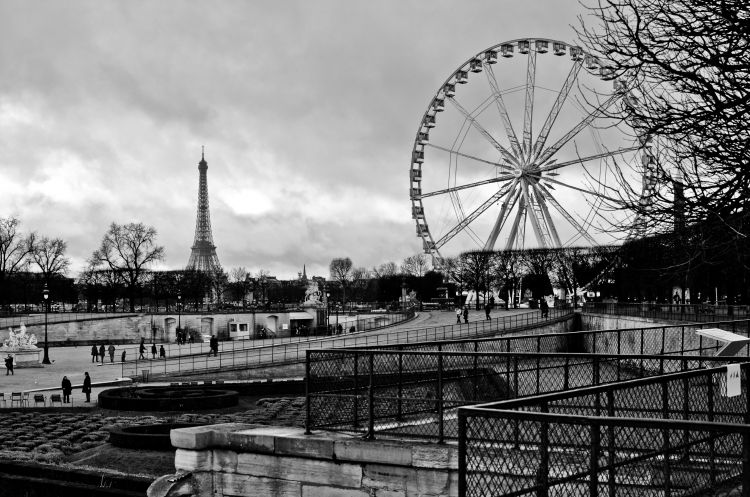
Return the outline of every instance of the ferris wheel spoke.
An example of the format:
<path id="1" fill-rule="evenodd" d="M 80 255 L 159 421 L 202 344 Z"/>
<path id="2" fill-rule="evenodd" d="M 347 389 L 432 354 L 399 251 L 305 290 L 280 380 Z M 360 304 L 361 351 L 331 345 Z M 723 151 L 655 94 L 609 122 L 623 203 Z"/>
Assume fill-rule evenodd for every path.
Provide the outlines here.
<path id="1" fill-rule="evenodd" d="M 543 163 L 552 157 L 561 148 L 581 131 L 585 128 L 590 125 L 592 121 L 596 118 L 617 100 L 620 97 L 617 95 L 613 95 L 602 104 L 591 112 L 573 128 L 554 144 L 542 152 L 536 162 Z"/>
<path id="2" fill-rule="evenodd" d="M 439 195 L 453 193 L 462 190 L 473 188 L 484 185 L 489 184 L 512 180 L 516 177 L 512 175 L 499 176 L 499 177 L 466 184 L 426 193 L 413 197 L 416 199 L 422 199 Z"/>
<path id="3" fill-rule="evenodd" d="M 484 246 L 484 250 L 492 250 L 496 242 L 500 232 L 512 209 L 512 206 L 515 205 L 518 200 L 520 194 L 520 190 L 517 186 L 519 180 L 516 178 L 511 186 L 508 194 L 502 204 L 500 213 L 497 218 L 489 237 Z"/>
<path id="4" fill-rule="evenodd" d="M 545 219 L 548 231 L 555 246 L 559 247 L 562 245 L 553 220 L 550 214 L 545 198 L 543 194 L 539 189 L 538 184 L 533 184 L 532 187 L 534 190 L 542 212 Z"/>
<path id="5" fill-rule="evenodd" d="M 547 177 L 543 177 L 543 180 L 558 185 L 590 195 L 612 202 L 616 204 L 620 204 L 622 202 L 615 199 L 605 195 L 601 193 L 579 187 L 574 186 L 563 182 L 559 180 Z"/>
<path id="6" fill-rule="evenodd" d="M 534 161 L 544 146 L 550 131 L 556 120 L 564 103 L 568 96 L 572 87 L 576 80 L 582 65 L 579 63 L 574 63 L 570 70 L 562 87 L 556 98 L 551 110 L 544 123 L 534 146 L 531 156 Z"/>
<path id="7" fill-rule="evenodd" d="M 641 147 L 636 146 L 632 147 L 622 148 L 619 149 L 602 153 L 584 157 L 580 157 L 576 159 L 559 163 L 545 165 L 539 168 L 539 172 L 547 172 L 571 165 L 582 164 L 589 161 L 608 157 L 612 157 L 626 153 L 639 150 Z"/>
<path id="8" fill-rule="evenodd" d="M 532 196 L 529 191 L 528 181 L 523 181 L 521 186 L 522 194 L 528 209 L 530 206 L 531 210 L 531 223 L 536 237 L 541 247 L 545 249 L 548 245 L 547 239 L 545 238 L 542 225 L 544 220 L 539 218 L 543 217 L 541 211 L 536 209 L 537 205 L 535 204 L 533 196 Z"/>
<path id="9" fill-rule="evenodd" d="M 511 162 L 517 165 L 520 165 L 518 159 L 509 151 L 499 143 L 495 139 L 465 108 L 452 97 L 447 98 L 456 108 L 487 140 L 501 155 Z"/>
<path id="10" fill-rule="evenodd" d="M 485 63 L 484 65 L 487 78 L 493 92 L 493 96 L 499 113 L 513 152 L 518 156 L 522 156 L 521 148 L 514 130 L 497 81 L 492 64 Z"/>
<path id="11" fill-rule="evenodd" d="M 534 95 L 536 71 L 536 50 L 530 49 L 528 53 L 527 70 L 526 89 L 524 113 L 523 142 L 523 147 L 524 157 L 527 161 L 531 156 L 531 141 L 533 113 Z"/>
<path id="12" fill-rule="evenodd" d="M 495 162 L 484 159 L 468 154 L 430 143 L 426 143 L 424 147 L 430 147 L 458 156 L 473 160 L 504 169 L 509 171 L 513 171 L 513 168 L 503 163 Z"/>
<path id="13" fill-rule="evenodd" d="M 510 191 L 510 186 L 516 183 L 514 182 L 504 186 L 478 207 L 470 214 L 462 219 L 457 225 L 450 230 L 441 238 L 435 243 L 435 248 L 438 249 L 444 245 L 470 224 L 496 202 Z"/>
<path id="14" fill-rule="evenodd" d="M 513 249 L 518 232 L 522 219 L 524 219 L 526 206 L 525 205 L 525 198 L 521 195 L 518 200 L 518 208 L 508 239 L 506 243 L 506 250 L 510 250 Z"/>
<path id="15" fill-rule="evenodd" d="M 587 233 L 583 226 L 565 209 L 562 207 L 543 185 L 539 185 L 539 189 L 550 203 L 567 221 L 578 233 L 580 237 L 584 238 L 593 245 L 597 244 L 593 237 Z"/>

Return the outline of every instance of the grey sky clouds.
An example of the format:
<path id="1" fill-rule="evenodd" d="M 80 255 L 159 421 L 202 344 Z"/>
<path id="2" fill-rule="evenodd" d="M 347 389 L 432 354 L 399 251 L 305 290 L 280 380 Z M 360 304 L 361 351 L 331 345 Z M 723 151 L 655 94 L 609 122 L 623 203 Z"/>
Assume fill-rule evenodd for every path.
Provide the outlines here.
<path id="1" fill-rule="evenodd" d="M 26 230 L 67 240 L 75 274 L 96 247 L 110 222 L 142 221 L 155 227 L 166 250 L 165 268 L 180 268 L 187 262 L 194 233 L 200 147 L 205 144 L 213 232 L 219 258 L 226 269 L 242 265 L 254 272 L 262 267 L 283 278 L 294 276 L 306 263 L 309 274 L 325 275 L 331 258 L 350 256 L 356 265 L 369 267 L 391 260 L 398 262 L 421 249 L 410 214 L 408 175 L 411 146 L 420 118 L 438 85 L 470 55 L 506 39 L 539 36 L 574 41 L 571 27 L 582 8 L 574 1 L 277 1 L 32 1 L 0 0 L 0 216 L 18 215 Z"/>

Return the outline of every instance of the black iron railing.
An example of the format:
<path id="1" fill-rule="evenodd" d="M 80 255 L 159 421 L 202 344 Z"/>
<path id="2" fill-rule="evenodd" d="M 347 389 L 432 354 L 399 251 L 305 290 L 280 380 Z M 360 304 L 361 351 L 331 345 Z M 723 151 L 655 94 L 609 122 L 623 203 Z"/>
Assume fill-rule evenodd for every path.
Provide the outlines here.
<path id="1" fill-rule="evenodd" d="M 727 367 L 714 367 L 647 378 L 458 409 L 459 455 L 459 496 L 466 497 L 493 495 L 515 496 L 528 495 L 642 495 L 694 495 L 731 483 L 742 483 L 742 495 L 750 495 L 750 412 L 746 387 L 736 396 L 726 397 Z M 740 364 L 742 385 L 747 385 L 749 362 Z"/>
<path id="2" fill-rule="evenodd" d="M 715 305 L 698 303 L 693 304 L 643 303 L 585 303 L 582 312 L 600 314 L 607 314 L 647 318 L 661 320 L 699 322 L 714 321 L 724 319 L 728 320 L 737 319 L 746 319 L 750 317 L 750 306 L 744 305 Z"/>
<path id="3" fill-rule="evenodd" d="M 725 358 L 682 356 L 581 354 L 497 352 L 489 353 L 449 352 L 439 350 L 434 352 L 352 349 L 308 351 L 306 364 L 307 402 L 306 430 L 321 429 L 359 433 L 367 437 L 379 435 L 421 437 L 442 440 L 458 437 L 456 407 L 495 400 L 532 396 L 547 392 L 555 392 L 678 371 L 689 371 L 716 362 L 726 362 Z"/>

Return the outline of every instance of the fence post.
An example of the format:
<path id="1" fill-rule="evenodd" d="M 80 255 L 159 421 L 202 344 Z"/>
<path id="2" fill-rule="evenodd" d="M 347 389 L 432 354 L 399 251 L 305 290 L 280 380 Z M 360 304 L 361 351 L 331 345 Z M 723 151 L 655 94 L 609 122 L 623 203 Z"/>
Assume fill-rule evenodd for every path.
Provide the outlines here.
<path id="1" fill-rule="evenodd" d="M 374 431 L 374 359 L 374 352 L 369 352 L 369 377 L 368 400 L 368 430 L 364 439 L 371 440 L 375 438 Z"/>
<path id="2" fill-rule="evenodd" d="M 305 367 L 305 387 L 306 407 L 305 430 L 305 434 L 311 434 L 310 428 L 311 424 L 311 408 L 310 385 L 311 378 L 310 375 L 310 350 L 306 350 Z"/>
<path id="3" fill-rule="evenodd" d="M 598 497 L 598 461 L 600 454 L 600 428 L 597 421 L 591 419 L 590 430 L 590 440 L 591 444 L 590 449 L 591 454 L 590 456 L 589 473 L 589 495 L 592 497 Z"/>
<path id="4" fill-rule="evenodd" d="M 466 416 L 459 408 L 458 413 L 458 497 L 465 497 L 467 492 L 466 486 L 467 458 L 467 449 Z"/>
<path id="5" fill-rule="evenodd" d="M 549 436 L 548 438 L 549 425 L 549 421 L 540 421 L 541 425 L 540 427 L 539 462 L 536 478 L 536 482 L 539 489 L 537 493 L 537 497 L 548 497 L 549 456 Z M 547 402 L 543 402 L 541 406 L 541 412 L 545 413 L 548 412 Z M 516 439 L 516 444 L 518 444 L 517 437 Z"/>
<path id="6" fill-rule="evenodd" d="M 569 388 L 569 357 L 567 354 L 565 358 L 564 377 L 564 381 L 563 390 L 567 391 Z"/>
<path id="7" fill-rule="evenodd" d="M 748 432 L 744 432 L 742 438 L 743 442 L 742 481 L 742 495 L 747 496 L 750 492 L 750 435 Z"/>
<path id="8" fill-rule="evenodd" d="M 478 342 L 474 340 L 473 372 L 472 378 L 473 388 L 473 400 L 477 402 L 478 392 L 478 358 L 477 354 L 478 350 Z"/>
<path id="9" fill-rule="evenodd" d="M 438 439 L 438 443 L 444 443 L 444 425 L 443 412 L 444 408 L 443 403 L 443 362 L 442 345 L 438 345 L 438 394 L 437 398 L 438 406 L 437 404 L 438 412 L 438 426 L 439 430 Z"/>
<path id="10" fill-rule="evenodd" d="M 709 448 L 710 484 L 712 488 L 715 488 L 716 480 L 716 466 L 715 443 L 716 439 L 715 432 L 711 431 L 709 434 Z M 713 378 L 709 377 L 706 382 L 707 395 L 708 421 L 713 423 L 714 419 L 714 387 Z"/>
<path id="11" fill-rule="evenodd" d="M 611 423 L 608 426 L 608 478 L 608 487 L 609 497 L 616 497 L 616 470 L 615 466 L 616 460 L 616 451 L 614 427 Z M 610 389 L 607 393 L 607 413 L 608 417 L 614 417 L 614 392 Z"/>
<path id="12" fill-rule="evenodd" d="M 398 357 L 398 387 L 397 410 L 397 419 L 400 420 L 402 419 L 402 408 L 403 386 L 403 346 L 399 345 L 398 350 L 399 350 Z"/>
<path id="13" fill-rule="evenodd" d="M 353 419 L 353 425 L 355 428 L 359 426 L 358 407 L 359 390 L 358 371 L 358 365 L 359 353 L 354 351 L 354 355 L 353 374 L 354 380 Z"/>

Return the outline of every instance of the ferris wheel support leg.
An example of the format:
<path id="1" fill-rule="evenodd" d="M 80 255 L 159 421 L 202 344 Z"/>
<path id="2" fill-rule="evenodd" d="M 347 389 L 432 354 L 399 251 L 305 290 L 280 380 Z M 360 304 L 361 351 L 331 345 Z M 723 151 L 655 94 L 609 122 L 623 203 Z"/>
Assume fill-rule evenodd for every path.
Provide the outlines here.
<path id="1" fill-rule="evenodd" d="M 545 196 L 541 189 L 535 186 L 534 186 L 541 209 L 546 221 L 552 241 L 556 247 L 562 246 L 562 244 L 549 211 L 549 209 L 546 203 Z"/>
<path id="2" fill-rule="evenodd" d="M 512 250 L 515 244 L 516 238 L 521 221 L 524 216 L 525 206 L 525 201 L 523 196 L 520 196 L 518 203 L 518 210 L 512 226 L 511 232 L 508 238 L 506 245 L 506 250 Z"/>
<path id="3" fill-rule="evenodd" d="M 484 247 L 484 250 L 492 250 L 494 247 L 500 232 L 505 222 L 509 216 L 510 212 L 509 206 L 515 205 L 520 194 L 520 190 L 516 189 L 517 180 L 515 180 L 511 188 L 512 188 L 502 205 L 500 213 L 493 227 L 493 229 Z"/>
<path id="4" fill-rule="evenodd" d="M 548 244 L 543 234 L 542 227 L 538 218 L 537 213 L 534 207 L 533 199 L 528 190 L 529 189 L 528 182 L 524 181 L 521 186 L 523 197 L 527 206 L 531 208 L 532 212 L 531 219 L 532 228 L 539 244 L 542 248 L 546 248 Z"/>

